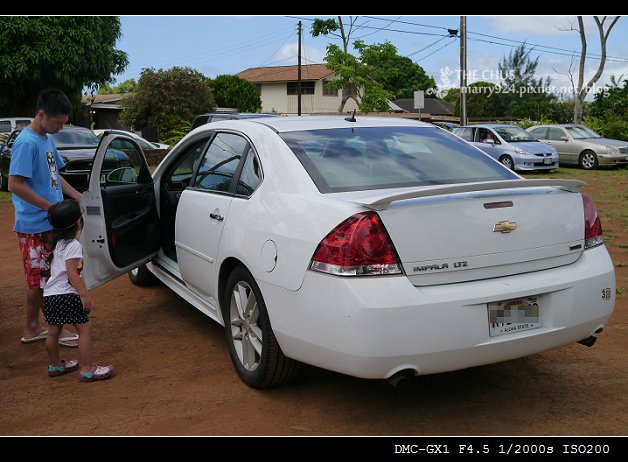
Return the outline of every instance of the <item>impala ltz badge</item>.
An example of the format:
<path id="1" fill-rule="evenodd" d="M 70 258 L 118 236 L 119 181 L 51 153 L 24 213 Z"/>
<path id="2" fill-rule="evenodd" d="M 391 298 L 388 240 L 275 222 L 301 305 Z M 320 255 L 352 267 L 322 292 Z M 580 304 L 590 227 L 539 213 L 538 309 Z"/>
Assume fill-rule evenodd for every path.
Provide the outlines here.
<path id="1" fill-rule="evenodd" d="M 493 228 L 493 232 L 509 233 L 515 230 L 517 226 L 517 222 L 501 221 L 500 222 L 494 225 Z"/>

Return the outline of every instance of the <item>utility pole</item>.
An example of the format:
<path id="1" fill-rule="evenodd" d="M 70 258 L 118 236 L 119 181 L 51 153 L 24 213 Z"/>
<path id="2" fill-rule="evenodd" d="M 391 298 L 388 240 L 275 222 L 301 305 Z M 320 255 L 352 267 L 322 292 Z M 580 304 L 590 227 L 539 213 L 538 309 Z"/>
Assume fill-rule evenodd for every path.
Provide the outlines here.
<path id="1" fill-rule="evenodd" d="M 299 21 L 298 26 L 298 75 L 297 86 L 298 108 L 298 116 L 301 116 L 302 107 L 301 104 L 301 77 L 302 79 L 301 70 L 301 49 L 302 27 L 302 23 L 303 22 Z"/>
<path id="2" fill-rule="evenodd" d="M 466 16 L 461 16 L 460 19 L 460 125 L 467 125 L 466 95 L 467 87 L 467 44 L 466 37 L 467 39 L 466 26 Z"/>

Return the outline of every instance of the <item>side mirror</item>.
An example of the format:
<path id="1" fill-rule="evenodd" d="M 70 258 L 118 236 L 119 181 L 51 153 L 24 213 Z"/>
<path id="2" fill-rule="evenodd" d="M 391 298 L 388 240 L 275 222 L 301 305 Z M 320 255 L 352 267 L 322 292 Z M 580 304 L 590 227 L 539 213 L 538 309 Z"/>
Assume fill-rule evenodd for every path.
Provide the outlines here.
<path id="1" fill-rule="evenodd" d="M 483 141 L 485 143 L 494 145 L 495 144 L 495 140 L 491 139 L 488 139 Z"/>
<path id="2" fill-rule="evenodd" d="M 569 141 L 568 137 L 564 136 L 563 135 L 560 139 L 563 141 Z"/>

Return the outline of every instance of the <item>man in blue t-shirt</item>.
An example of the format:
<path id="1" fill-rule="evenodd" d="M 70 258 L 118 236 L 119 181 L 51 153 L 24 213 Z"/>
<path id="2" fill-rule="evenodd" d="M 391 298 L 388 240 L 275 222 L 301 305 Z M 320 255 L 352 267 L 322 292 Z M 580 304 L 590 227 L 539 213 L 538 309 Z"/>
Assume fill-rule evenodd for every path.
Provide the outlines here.
<path id="1" fill-rule="evenodd" d="M 43 309 L 43 289 L 49 270 L 48 256 L 50 252 L 49 241 L 52 228 L 47 219 L 47 210 L 52 204 L 62 201 L 64 193 L 80 202 L 81 195 L 59 175 L 59 169 L 64 166 L 51 136 L 62 130 L 72 109 L 70 101 L 62 91 L 54 89 L 45 89 L 39 94 L 36 107 L 36 116 L 30 125 L 22 130 L 12 147 L 8 184 L 15 210 L 15 223 L 14 230 L 17 234 L 18 244 L 23 257 L 24 269 L 27 281 L 26 326 L 21 342 L 27 343 L 46 338 L 48 332 L 39 324 L 39 311 Z M 78 335 L 67 333 L 61 334 L 60 343 L 66 346 L 77 346 Z"/>

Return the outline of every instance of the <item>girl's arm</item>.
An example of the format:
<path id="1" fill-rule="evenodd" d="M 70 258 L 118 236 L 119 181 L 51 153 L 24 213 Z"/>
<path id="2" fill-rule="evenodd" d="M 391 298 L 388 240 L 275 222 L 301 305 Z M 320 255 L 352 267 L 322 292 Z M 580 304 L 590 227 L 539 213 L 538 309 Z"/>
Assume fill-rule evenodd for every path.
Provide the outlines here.
<path id="1" fill-rule="evenodd" d="M 66 269 L 68 276 L 68 280 L 77 292 L 81 299 L 84 309 L 89 312 L 94 306 L 93 302 L 83 279 L 79 276 L 78 265 L 81 259 L 76 258 L 66 259 Z"/>

